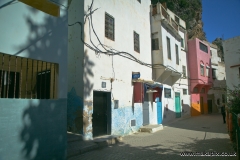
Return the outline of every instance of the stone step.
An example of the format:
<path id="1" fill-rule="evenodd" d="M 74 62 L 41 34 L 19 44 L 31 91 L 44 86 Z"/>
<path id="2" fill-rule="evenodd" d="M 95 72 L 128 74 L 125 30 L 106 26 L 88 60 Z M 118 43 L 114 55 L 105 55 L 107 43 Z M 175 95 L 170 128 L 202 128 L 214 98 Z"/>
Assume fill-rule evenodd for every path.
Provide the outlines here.
<path id="1" fill-rule="evenodd" d="M 108 136 L 105 136 L 97 137 L 92 140 L 86 140 L 88 141 L 81 140 L 78 138 L 73 138 L 75 136 L 70 136 L 72 139 L 69 142 L 68 140 L 67 153 L 67 159 L 70 159 L 75 156 L 91 151 L 112 145 L 116 144 L 122 141 L 122 137 L 120 136 L 106 135 Z"/>
<path id="2" fill-rule="evenodd" d="M 154 133 L 158 131 L 163 129 L 163 125 L 161 124 L 159 125 L 149 125 L 143 126 L 140 128 L 140 132 L 145 132 Z"/>

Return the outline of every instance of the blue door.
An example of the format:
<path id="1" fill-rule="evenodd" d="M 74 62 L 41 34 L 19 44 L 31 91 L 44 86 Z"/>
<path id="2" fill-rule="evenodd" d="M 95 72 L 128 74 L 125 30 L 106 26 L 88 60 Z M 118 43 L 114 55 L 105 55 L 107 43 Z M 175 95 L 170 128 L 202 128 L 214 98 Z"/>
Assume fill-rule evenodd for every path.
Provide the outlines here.
<path id="1" fill-rule="evenodd" d="M 158 96 L 155 100 L 155 101 L 157 104 L 157 116 L 158 124 L 162 124 L 162 102 L 160 102 Z"/>

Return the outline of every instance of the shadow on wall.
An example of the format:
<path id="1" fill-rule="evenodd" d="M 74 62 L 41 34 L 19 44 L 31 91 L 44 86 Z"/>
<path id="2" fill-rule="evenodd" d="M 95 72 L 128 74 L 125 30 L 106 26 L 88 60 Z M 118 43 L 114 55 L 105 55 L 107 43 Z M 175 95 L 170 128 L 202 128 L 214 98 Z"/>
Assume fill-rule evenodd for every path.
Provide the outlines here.
<path id="1" fill-rule="evenodd" d="M 60 160 L 65 159 L 66 155 L 66 144 L 67 140 L 66 135 L 66 103 L 65 99 L 63 103 L 55 100 L 39 100 L 40 104 L 35 104 L 30 101 L 29 106 L 23 111 L 22 118 L 22 122 L 23 126 L 21 130 L 20 137 L 20 141 L 24 144 L 21 152 L 25 159 L 30 160 L 47 160 L 47 159 L 51 160 L 55 159 Z"/>

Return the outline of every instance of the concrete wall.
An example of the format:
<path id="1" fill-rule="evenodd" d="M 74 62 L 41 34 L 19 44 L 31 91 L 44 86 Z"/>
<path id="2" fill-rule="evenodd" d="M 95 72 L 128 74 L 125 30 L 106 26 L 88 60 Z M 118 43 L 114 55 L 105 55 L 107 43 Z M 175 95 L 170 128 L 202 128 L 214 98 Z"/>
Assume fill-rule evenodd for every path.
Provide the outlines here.
<path id="1" fill-rule="evenodd" d="M 50 62 L 59 63 L 58 84 L 58 98 L 67 98 L 67 42 L 67 15 L 66 8 L 61 7 L 60 13 L 60 17 L 54 17 L 44 13 L 25 4 L 20 2 L 13 3 L 15 4 L 8 5 L 0 9 L 0 15 L 1 22 L 0 29 L 0 52 L 12 55 L 34 59 L 39 60 Z M 59 0 L 58 2 L 66 6 L 68 0 Z M 4 5 L 10 0 L 4 0 L 0 2 L 0 6 Z"/>
<path id="2" fill-rule="evenodd" d="M 226 80 L 225 67 L 225 63 L 223 62 L 221 62 L 221 58 L 218 56 L 217 49 L 216 47 L 212 47 L 210 43 L 210 49 L 212 52 L 211 60 L 212 68 L 212 69 L 216 69 L 216 79 L 213 79 L 213 85 L 211 89 L 209 90 L 208 95 L 208 99 L 211 100 L 212 100 L 212 111 L 213 113 L 220 112 L 220 111 L 219 107 L 221 106 L 223 102 L 222 99 L 222 95 L 225 95 L 226 98 L 226 91 L 224 90 L 226 87 Z M 218 105 L 218 101 L 219 99 L 219 103 Z"/>
<path id="3" fill-rule="evenodd" d="M 239 55 L 240 47 L 239 45 L 240 41 L 240 36 L 236 37 L 223 41 L 224 55 L 225 64 L 226 74 L 226 79 L 227 87 L 229 87 L 231 89 L 235 88 L 232 86 L 239 86 L 240 82 L 239 68 L 240 66 L 238 66 L 230 68 L 231 66 L 238 65 L 240 64 L 240 53 Z"/>
<path id="4" fill-rule="evenodd" d="M 129 133 L 137 130 L 142 124 L 142 122 L 140 114 L 142 114 L 141 104 L 133 104 L 133 86 L 131 80 L 132 72 L 141 72 L 141 78 L 151 80 L 152 78 L 152 73 L 151 68 L 144 66 L 118 55 L 114 56 L 110 56 L 102 54 L 97 54 L 86 46 L 81 43 L 80 35 L 81 28 L 79 24 L 69 29 L 69 53 L 71 57 L 69 61 L 69 65 L 73 76 L 69 76 L 68 92 L 70 93 L 74 87 L 76 99 L 71 102 L 73 110 L 76 116 L 70 119 L 74 119 L 75 127 L 83 125 L 83 134 L 86 139 L 92 139 L 92 125 L 93 103 L 93 91 L 110 91 L 112 94 L 111 100 L 119 100 L 119 109 L 112 109 L 112 134 L 129 134 Z M 143 1 L 140 3 L 135 0 L 126 1 L 122 0 L 120 1 L 94 1 L 93 6 L 93 10 L 99 8 L 92 15 L 92 21 L 94 29 L 99 39 L 102 43 L 119 51 L 124 51 L 129 53 L 138 59 L 146 63 L 151 64 L 151 38 L 149 12 L 150 1 Z M 92 2 L 91 0 L 80 1 L 74 0 L 71 3 L 69 12 L 69 23 L 71 24 L 77 21 L 84 22 L 84 14 L 89 13 L 88 8 Z M 115 37 L 113 41 L 105 37 L 105 12 L 114 17 Z M 99 49 L 103 49 L 98 41 L 91 28 L 88 19 L 87 20 L 84 26 L 84 41 L 92 45 L 91 40 Z M 140 53 L 134 51 L 133 31 L 138 33 L 140 37 Z M 119 126 L 125 127 L 128 126 L 131 119 L 136 119 L 138 125 L 133 130 L 127 129 L 120 130 Z M 102 82 L 106 82 L 106 88 L 101 87 Z M 83 122 L 79 123 L 80 119 L 83 114 Z M 119 113 L 123 113 L 123 115 L 116 118 Z M 80 128 L 75 131 L 81 132 Z M 121 119 L 125 116 L 124 120 Z"/>
<path id="5" fill-rule="evenodd" d="M 1 99 L 0 102 L 0 160 L 10 160 L 43 159 L 57 159 L 61 160 L 66 159 L 67 138 L 66 131 L 66 99 L 50 100 L 40 100 L 18 99 Z"/>

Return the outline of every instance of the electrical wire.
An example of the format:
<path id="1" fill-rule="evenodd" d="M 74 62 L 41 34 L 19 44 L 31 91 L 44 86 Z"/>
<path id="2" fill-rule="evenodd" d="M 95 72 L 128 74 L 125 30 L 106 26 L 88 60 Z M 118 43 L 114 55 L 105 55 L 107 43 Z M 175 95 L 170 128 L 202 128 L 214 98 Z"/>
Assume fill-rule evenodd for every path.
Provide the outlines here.
<path id="1" fill-rule="evenodd" d="M 83 24 L 80 22 L 76 22 L 72 24 L 68 25 L 69 26 L 74 26 L 75 24 L 79 24 L 81 27 L 81 40 L 88 48 L 92 50 L 98 55 L 101 53 L 106 55 L 113 56 L 117 55 L 128 59 L 136 62 L 140 64 L 148 67 L 157 69 L 162 68 L 169 69 L 181 75 L 182 75 L 182 73 L 177 71 L 177 70 L 170 66 L 166 66 L 162 64 L 149 64 L 137 59 L 136 57 L 129 53 L 124 51 L 117 51 L 117 50 L 107 46 L 102 43 L 99 38 L 93 26 L 93 21 L 92 14 L 99 8 L 97 8 L 94 10 L 92 10 L 93 4 L 94 4 L 94 0 L 92 0 L 92 2 L 89 8 L 88 9 L 89 14 L 85 14 L 85 16 L 84 25 L 86 22 L 86 20 L 88 20 L 90 29 L 89 28 L 90 41 L 92 45 L 92 46 L 84 41 L 83 38 Z M 96 37 L 99 44 L 97 47 L 93 42 L 91 36 L 91 29 L 93 32 L 95 37 Z M 105 50 L 103 50 L 99 49 L 99 45 Z"/>

